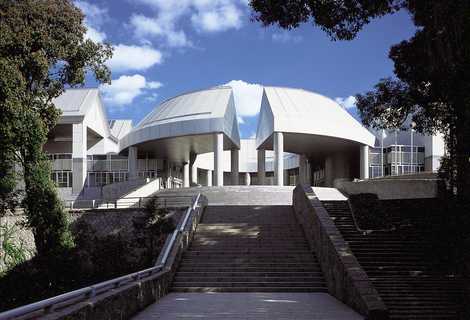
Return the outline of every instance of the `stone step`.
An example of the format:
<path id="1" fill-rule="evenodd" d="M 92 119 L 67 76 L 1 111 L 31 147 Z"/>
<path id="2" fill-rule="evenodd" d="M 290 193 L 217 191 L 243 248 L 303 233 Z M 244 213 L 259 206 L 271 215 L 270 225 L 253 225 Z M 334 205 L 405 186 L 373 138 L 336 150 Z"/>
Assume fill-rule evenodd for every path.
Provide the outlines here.
<path id="1" fill-rule="evenodd" d="M 249 251 L 243 252 L 235 251 L 215 252 L 217 253 L 211 252 L 192 251 L 186 252 L 183 256 L 183 258 L 188 259 L 224 259 L 241 258 L 245 258 L 276 259 L 306 259 L 311 260 L 315 258 L 311 253 L 303 251 L 304 252 L 257 252 Z"/>
<path id="2" fill-rule="evenodd" d="M 210 282 L 206 281 L 200 282 L 183 282 L 173 281 L 173 288 L 196 287 L 241 287 L 245 288 L 254 287 L 260 288 L 265 287 L 288 288 L 301 287 L 315 287 L 320 288 L 324 287 L 324 283 L 319 283 L 315 281 L 291 282 L 266 282 L 262 281 L 258 282 L 238 282 L 230 281 L 226 282 L 218 281 Z"/>
<path id="3" fill-rule="evenodd" d="M 336 202 L 324 203 L 325 207 L 361 265 L 362 265 L 390 311 L 390 319 L 457 319 L 457 313 L 458 305 L 455 303 L 461 295 L 460 280 L 450 277 L 446 277 L 443 273 L 433 269 L 431 262 L 426 258 L 427 252 L 431 246 L 429 239 L 433 237 L 434 227 L 428 227 L 427 231 L 419 230 L 414 226 L 424 220 L 414 219 L 409 219 L 405 226 L 397 215 L 391 219 L 396 226 L 402 226 L 391 232 L 376 232 L 365 234 L 356 230 L 352 216 L 346 202 L 340 203 Z"/>
<path id="4" fill-rule="evenodd" d="M 184 265 L 179 268 L 178 272 L 205 272 L 209 271 L 215 273 L 226 272 L 230 273 L 253 272 L 259 272 L 264 273 L 273 272 L 290 273 L 305 272 L 320 273 L 322 272 L 320 268 L 316 266 L 315 267 L 311 267 L 300 265 L 288 267 L 276 267 L 271 265 L 265 266 L 252 266 L 242 265 L 234 266 L 214 265 L 210 266 L 204 265 L 198 265 L 188 266 Z"/>
<path id="5" fill-rule="evenodd" d="M 306 286 L 302 287 L 216 287 L 209 287 L 203 286 L 201 287 L 172 287 L 171 290 L 173 292 L 231 292 L 322 292 L 327 293 L 328 289 L 322 286 L 320 287 L 310 287 Z"/>
<path id="6" fill-rule="evenodd" d="M 215 272 L 217 273 L 211 272 L 191 272 L 179 271 L 177 276 L 183 276 L 206 277 L 211 277 L 215 275 L 219 276 L 234 277 L 287 277 L 291 276 L 298 277 L 322 277 L 323 275 L 321 271 L 314 271 L 304 272 L 306 271 L 294 272 L 289 271 L 283 272 L 270 272 L 272 271 L 264 272 L 253 271 L 249 272 Z"/>
<path id="7" fill-rule="evenodd" d="M 301 277 L 289 275 L 285 275 L 276 277 L 270 276 L 231 276 L 223 275 L 216 273 L 210 276 L 195 276 L 194 274 L 190 275 L 181 275 L 180 273 L 176 276 L 174 281 L 179 282 L 230 282 L 234 283 L 243 282 L 273 282 L 306 283 L 313 282 L 320 283 L 324 284 L 324 280 L 322 275 L 316 277 L 312 276 L 303 276 Z"/>

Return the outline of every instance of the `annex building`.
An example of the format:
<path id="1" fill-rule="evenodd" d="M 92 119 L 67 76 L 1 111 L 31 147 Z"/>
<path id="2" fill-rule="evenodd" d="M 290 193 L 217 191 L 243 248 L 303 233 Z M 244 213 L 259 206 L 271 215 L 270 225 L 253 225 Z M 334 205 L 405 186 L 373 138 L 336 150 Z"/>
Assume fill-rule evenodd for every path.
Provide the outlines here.
<path id="1" fill-rule="evenodd" d="M 158 188 L 178 188 L 198 185 L 209 186 L 236 185 L 295 185 L 300 182 L 316 186 L 333 186 L 337 180 L 363 179 L 419 172 L 435 172 L 439 167 L 440 159 L 445 153 L 442 137 L 417 134 L 411 130 L 374 133 L 363 126 L 336 102 L 322 95 L 301 89 L 276 87 L 264 87 L 257 131 L 255 139 L 240 139 L 234 96 L 231 87 L 216 87 L 208 89 L 185 93 L 164 101 L 133 127 L 131 120 L 108 120 L 98 89 L 70 89 L 54 101 L 56 105 L 63 112 L 58 124 L 51 133 L 45 148 L 52 162 L 52 177 L 64 199 L 86 198 L 100 199 L 103 186 L 118 183 L 131 183 L 140 179 L 158 181 Z"/>

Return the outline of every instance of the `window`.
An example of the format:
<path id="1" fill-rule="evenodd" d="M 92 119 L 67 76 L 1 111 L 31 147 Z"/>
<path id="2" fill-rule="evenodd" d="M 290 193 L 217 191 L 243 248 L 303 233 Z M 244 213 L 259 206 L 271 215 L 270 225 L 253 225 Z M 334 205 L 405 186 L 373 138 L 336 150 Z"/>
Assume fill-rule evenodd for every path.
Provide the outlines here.
<path id="1" fill-rule="evenodd" d="M 51 180 L 55 183 L 57 187 L 62 188 L 72 187 L 72 172 L 70 171 L 53 171 L 51 174 Z"/>

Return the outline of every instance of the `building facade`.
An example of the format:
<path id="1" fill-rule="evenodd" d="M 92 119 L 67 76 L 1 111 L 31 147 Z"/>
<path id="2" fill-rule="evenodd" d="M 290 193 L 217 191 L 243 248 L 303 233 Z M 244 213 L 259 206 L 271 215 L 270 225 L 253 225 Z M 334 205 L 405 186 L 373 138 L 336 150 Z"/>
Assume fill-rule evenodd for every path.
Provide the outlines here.
<path id="1" fill-rule="evenodd" d="M 264 87 L 256 139 L 240 139 L 236 111 L 232 89 L 228 87 L 217 87 L 208 89 L 186 93 L 164 101 L 135 126 L 128 120 L 108 120 L 98 89 L 70 89 L 53 102 L 63 112 L 59 122 L 52 131 L 45 147 L 52 164 L 52 177 L 64 199 L 87 198 L 101 198 L 103 186 L 144 178 L 161 179 L 161 188 L 176 188 L 197 185 L 217 186 L 228 185 L 294 185 L 301 183 L 319 186 L 333 186 L 337 179 L 363 179 L 427 171 L 436 171 L 439 167 L 439 162 L 445 151 L 442 137 L 421 135 L 410 130 L 404 131 L 370 132 L 333 100 L 315 93 L 300 89 L 273 87 Z"/>

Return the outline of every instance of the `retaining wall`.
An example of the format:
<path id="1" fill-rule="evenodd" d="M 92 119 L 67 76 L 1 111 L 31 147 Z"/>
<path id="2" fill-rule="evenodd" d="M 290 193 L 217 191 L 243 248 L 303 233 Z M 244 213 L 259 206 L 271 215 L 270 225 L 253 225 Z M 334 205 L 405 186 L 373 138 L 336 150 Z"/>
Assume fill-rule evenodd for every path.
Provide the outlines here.
<path id="1" fill-rule="evenodd" d="M 294 189 L 293 198 L 293 203 L 294 211 L 304 231 L 311 249 L 315 252 L 320 263 L 330 294 L 351 307 L 369 319 L 388 319 L 388 311 L 381 298 L 369 279 L 367 275 L 360 265 L 326 210 L 318 199 L 310 186 L 305 186 L 299 185 Z"/>

